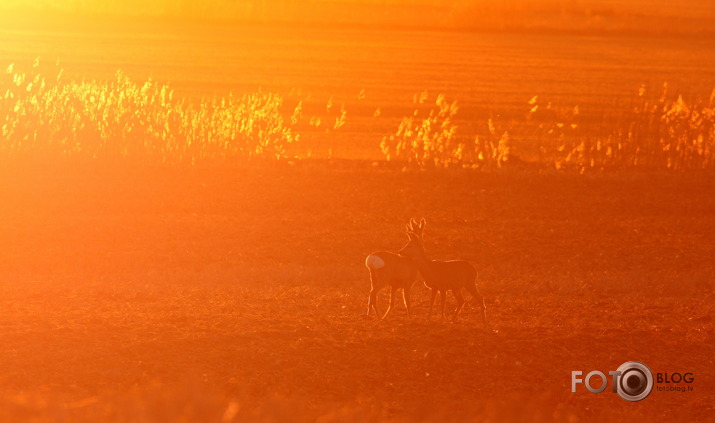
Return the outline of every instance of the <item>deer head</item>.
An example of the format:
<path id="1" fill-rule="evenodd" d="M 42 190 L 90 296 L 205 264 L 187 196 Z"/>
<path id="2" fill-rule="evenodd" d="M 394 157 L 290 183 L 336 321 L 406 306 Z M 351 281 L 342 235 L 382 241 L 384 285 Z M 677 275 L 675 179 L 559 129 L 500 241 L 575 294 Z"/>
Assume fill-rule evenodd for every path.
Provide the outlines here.
<path id="1" fill-rule="evenodd" d="M 419 225 L 413 218 L 410 223 L 406 226 L 406 230 L 409 241 L 399 252 L 400 255 L 412 258 L 413 259 L 426 259 L 425 255 L 424 248 L 421 236 L 422 233 L 426 224 L 425 219 L 421 219 Z"/>

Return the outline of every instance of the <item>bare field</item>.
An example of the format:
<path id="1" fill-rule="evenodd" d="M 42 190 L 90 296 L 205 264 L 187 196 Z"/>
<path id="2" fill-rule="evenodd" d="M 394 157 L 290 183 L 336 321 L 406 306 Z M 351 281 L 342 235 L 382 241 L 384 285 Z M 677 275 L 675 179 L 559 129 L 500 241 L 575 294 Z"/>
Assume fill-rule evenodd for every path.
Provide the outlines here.
<path id="1" fill-rule="evenodd" d="M 582 421 L 597 420 L 704 421 L 713 419 L 713 309 L 715 185 L 710 176 L 636 173 L 578 176 L 555 173 L 399 172 L 383 169 L 309 163 L 245 168 L 159 168 L 93 165 L 2 166 L 0 179 L 0 421 L 251 421 L 487 420 Z M 404 223 L 412 216 L 427 217 L 426 246 L 433 258 L 464 258 L 477 265 L 488 309 L 488 327 L 484 327 L 470 304 L 456 324 L 427 319 L 427 289 L 413 289 L 416 317 L 410 322 L 401 306 L 384 322 L 364 317 L 370 281 L 362 260 L 373 250 L 398 248 L 405 242 Z M 570 393 L 570 371 L 611 370 L 627 360 L 645 361 L 655 372 L 694 372 L 693 392 L 655 392 L 643 402 L 629 403 L 612 394 Z M 384 311 L 388 291 L 379 298 Z"/>
<path id="2" fill-rule="evenodd" d="M 712 171 L 715 109 L 712 6 L 704 0 L 688 0 L 673 7 L 666 1 L 345 1 L 198 1 L 11 2 L 0 6 L 0 236 L 0 422 L 227 422 L 504 421 L 715 421 L 713 367 L 713 283 L 715 279 L 715 184 Z M 412 291 L 414 315 L 410 321 L 401 303 L 384 322 L 365 315 L 370 284 L 364 257 L 377 250 L 398 250 L 406 241 L 405 222 L 426 217 L 425 244 L 431 258 L 465 259 L 476 265 L 489 321 L 469 302 L 456 324 L 427 317 L 429 293 L 421 284 Z M 643 402 L 629 402 L 610 392 L 571 391 L 571 371 L 610 371 L 629 360 L 645 362 L 655 374 L 693 374 L 693 382 L 655 386 L 694 388 L 686 392 L 653 391 Z M 389 299 L 387 289 L 378 298 L 383 312 Z"/>

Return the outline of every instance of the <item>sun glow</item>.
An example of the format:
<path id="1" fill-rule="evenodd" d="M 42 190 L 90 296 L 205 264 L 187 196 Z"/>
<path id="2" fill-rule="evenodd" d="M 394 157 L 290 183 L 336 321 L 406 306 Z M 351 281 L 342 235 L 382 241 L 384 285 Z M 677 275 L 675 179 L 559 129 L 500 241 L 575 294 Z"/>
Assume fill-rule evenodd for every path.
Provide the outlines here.
<path id="1" fill-rule="evenodd" d="M 204 0 L 0 0 L 0 422 L 175 422 L 528 421 L 711 421 L 713 398 L 707 375 L 712 374 L 715 177 L 715 3 L 710 0 Z M 693 390 L 672 395 L 662 390 L 638 405 L 568 388 L 568 372 L 613 369 L 620 363 L 641 359 L 663 372 L 694 375 Z"/>
<path id="2" fill-rule="evenodd" d="M 165 0 L 104 0 L 79 2 L 68 0 L 46 1 L 16 0 L 3 0 L 0 5 L 5 14 L 23 15 L 27 18 L 62 19 L 71 16 L 97 16 L 120 18 L 146 18 L 191 21 L 217 20 L 222 21 L 292 24 L 356 25 L 362 27 L 380 26 L 385 27 L 461 29 L 484 31 L 489 30 L 532 31 L 581 31 L 643 33 L 677 32 L 700 33 L 709 31 L 711 22 L 715 17 L 715 6 L 705 0 L 688 0 L 676 3 L 664 0 L 648 1 L 642 0 L 623 2 L 544 0 L 533 1 L 523 0 L 450 0 L 446 1 L 426 0 L 246 0 L 239 1 L 213 0 L 197 2 Z"/>

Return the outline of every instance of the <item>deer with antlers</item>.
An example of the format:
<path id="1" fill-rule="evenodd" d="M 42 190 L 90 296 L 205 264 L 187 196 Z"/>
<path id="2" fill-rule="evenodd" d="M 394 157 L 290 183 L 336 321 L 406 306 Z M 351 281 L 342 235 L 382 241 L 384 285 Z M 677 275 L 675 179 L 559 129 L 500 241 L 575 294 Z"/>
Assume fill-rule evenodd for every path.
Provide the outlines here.
<path id="1" fill-rule="evenodd" d="M 381 320 L 385 319 L 394 306 L 398 289 L 402 289 L 404 304 L 407 310 L 408 318 L 411 318 L 410 291 L 418 277 L 419 272 L 415 263 L 411 258 L 390 252 L 380 251 L 367 256 L 365 263 L 370 272 L 371 286 L 368 302 L 367 317 L 373 310 L 376 316 L 381 317 L 376 306 L 377 292 L 386 286 L 391 286 L 390 302 L 386 311 Z M 407 226 L 410 233 L 422 235 L 425 222 L 424 219 L 419 223 L 412 218 Z"/>
<path id="2" fill-rule="evenodd" d="M 445 302 L 446 292 L 451 290 L 458 303 L 451 321 L 455 321 L 465 304 L 461 291 L 465 289 L 472 295 L 481 307 L 483 321 L 486 325 L 486 308 L 483 297 L 480 293 L 476 282 L 477 272 L 471 264 L 465 261 L 459 260 L 442 261 L 438 260 L 431 260 L 426 256 L 421 234 L 413 230 L 412 225 L 407 225 L 407 232 L 410 241 L 400 250 L 399 255 L 411 258 L 421 274 L 425 284 L 431 291 L 431 296 L 429 316 L 430 316 L 438 293 L 441 298 L 441 312 L 443 320 L 445 313 Z M 420 231 L 424 229 L 425 222 L 422 218 Z"/>

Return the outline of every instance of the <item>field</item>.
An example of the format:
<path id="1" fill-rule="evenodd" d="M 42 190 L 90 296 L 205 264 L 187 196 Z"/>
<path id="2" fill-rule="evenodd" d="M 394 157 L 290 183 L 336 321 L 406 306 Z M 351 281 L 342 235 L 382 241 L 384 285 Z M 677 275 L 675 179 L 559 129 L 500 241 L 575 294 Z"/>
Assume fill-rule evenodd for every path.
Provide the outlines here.
<path id="1" fill-rule="evenodd" d="M 466 420 L 592 421 L 597 420 L 703 421 L 713 419 L 712 327 L 715 187 L 710 176 L 636 173 L 590 176 L 555 173 L 447 171 L 399 172 L 337 162 L 222 169 L 124 166 L 92 164 L 5 165 L 0 176 L 0 264 L 4 273 L 0 288 L 0 419 L 7 421 L 275 421 Z M 364 317 L 369 283 L 363 260 L 373 250 L 399 248 L 406 240 L 402 224 L 415 215 L 427 217 L 427 250 L 436 258 L 465 258 L 477 265 L 490 319 L 485 327 L 470 304 L 456 324 L 427 319 L 427 289 L 413 289 L 416 316 L 410 321 L 400 306 L 384 321 Z M 655 392 L 642 403 L 629 403 L 612 394 L 570 393 L 571 370 L 613 369 L 627 360 L 644 361 L 655 371 L 694 372 L 693 392 Z M 384 311 L 388 291 L 379 298 Z"/>

